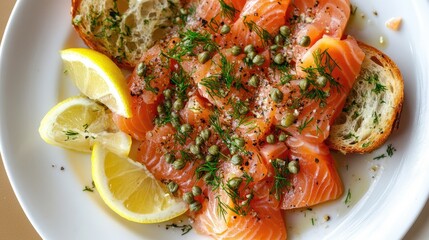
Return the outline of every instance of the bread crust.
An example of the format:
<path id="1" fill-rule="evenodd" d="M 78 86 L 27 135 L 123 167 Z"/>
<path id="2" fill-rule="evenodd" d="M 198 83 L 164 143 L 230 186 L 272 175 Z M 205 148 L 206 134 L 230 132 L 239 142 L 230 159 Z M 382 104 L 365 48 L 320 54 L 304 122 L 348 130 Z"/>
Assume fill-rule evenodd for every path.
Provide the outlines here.
<path id="1" fill-rule="evenodd" d="M 383 94 L 389 94 L 392 100 L 391 104 L 378 104 L 384 109 L 380 109 L 385 112 L 380 118 L 376 129 L 372 129 L 368 136 L 353 136 L 357 140 L 352 142 L 347 139 L 345 139 L 350 129 L 354 130 L 358 127 L 369 127 L 365 125 L 357 125 L 353 122 L 349 121 L 352 117 L 353 111 L 343 112 L 342 120 L 335 122 L 331 127 L 330 135 L 326 142 L 331 149 L 336 150 L 344 154 L 353 153 L 357 153 L 362 154 L 371 152 L 383 145 L 390 135 L 392 131 L 398 128 L 404 99 L 404 85 L 402 76 L 400 71 L 396 64 L 385 54 L 373 47 L 359 41 L 359 45 L 366 54 L 362 67 L 361 72 L 352 89 L 357 89 L 364 79 L 370 73 L 374 73 L 378 74 L 383 82 L 389 82 L 389 87 Z M 368 94 L 365 99 L 356 99 L 360 97 L 352 94 L 348 97 L 347 102 L 358 102 L 371 102 L 375 94 Z M 373 112 L 374 115 L 378 117 L 377 113 Z M 366 117 L 374 116 L 366 114 Z M 366 90 L 371 92 L 371 88 Z M 345 118 L 347 122 L 342 122 Z"/>

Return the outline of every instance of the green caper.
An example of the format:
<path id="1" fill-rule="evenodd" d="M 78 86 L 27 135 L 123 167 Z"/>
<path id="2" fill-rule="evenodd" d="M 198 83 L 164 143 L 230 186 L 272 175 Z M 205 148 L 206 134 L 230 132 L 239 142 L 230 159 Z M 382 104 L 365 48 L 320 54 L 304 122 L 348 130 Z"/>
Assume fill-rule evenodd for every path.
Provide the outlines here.
<path id="1" fill-rule="evenodd" d="M 181 111 L 179 110 L 183 109 L 184 105 L 183 100 L 179 98 L 180 99 L 176 99 L 173 104 L 173 109 L 177 111 Z"/>
<path id="2" fill-rule="evenodd" d="M 209 182 L 213 180 L 214 179 L 214 175 L 210 172 L 208 172 L 203 176 L 203 180 L 206 182 Z"/>
<path id="3" fill-rule="evenodd" d="M 200 152 L 200 147 L 197 145 L 191 145 L 189 148 L 189 150 L 191 153 L 195 155 L 200 154 L 201 150 Z"/>
<path id="4" fill-rule="evenodd" d="M 248 54 L 250 52 L 255 52 L 255 49 L 253 45 L 251 44 L 247 45 L 244 49 L 244 52 Z"/>
<path id="5" fill-rule="evenodd" d="M 210 138 L 211 134 L 211 131 L 209 129 L 205 129 L 201 131 L 200 135 L 202 139 L 206 141 Z"/>
<path id="6" fill-rule="evenodd" d="M 202 194 L 202 189 L 198 186 L 193 186 L 192 188 L 192 192 L 193 196 L 198 196 Z"/>
<path id="7" fill-rule="evenodd" d="M 164 154 L 165 161 L 170 164 L 174 162 L 175 161 L 175 157 L 174 154 L 170 153 L 165 153 L 167 154 Z"/>
<path id="8" fill-rule="evenodd" d="M 228 187 L 234 190 L 239 188 L 237 187 L 239 187 L 243 180 L 243 179 L 239 177 L 236 177 L 229 179 L 227 183 Z"/>
<path id="9" fill-rule="evenodd" d="M 253 199 L 254 195 L 251 193 L 250 193 L 246 195 L 246 198 L 250 200 Z"/>
<path id="10" fill-rule="evenodd" d="M 301 79 L 299 83 L 299 86 L 302 91 L 308 90 L 307 89 L 309 86 L 308 80 L 306 79 Z"/>
<path id="11" fill-rule="evenodd" d="M 184 134 L 188 133 L 192 131 L 192 128 L 190 124 L 184 124 L 180 126 L 180 132 Z"/>
<path id="12" fill-rule="evenodd" d="M 186 164 L 184 160 L 180 159 L 176 159 L 173 163 L 172 165 L 174 169 L 179 170 L 183 169 L 184 168 Z"/>
<path id="13" fill-rule="evenodd" d="M 173 91 L 170 89 L 165 89 L 163 92 L 163 94 L 166 100 L 167 99 L 171 99 L 172 95 L 173 95 Z"/>
<path id="14" fill-rule="evenodd" d="M 274 102 L 279 103 L 283 100 L 283 94 L 280 90 L 276 88 L 272 88 L 270 92 L 270 96 L 271 98 Z"/>
<path id="15" fill-rule="evenodd" d="M 247 106 L 243 105 L 241 105 L 240 107 L 239 105 L 238 111 L 240 115 L 244 115 L 248 113 L 249 112 L 249 108 Z"/>
<path id="16" fill-rule="evenodd" d="M 154 119 L 154 125 L 158 125 L 157 126 L 161 125 L 163 121 L 162 120 L 161 118 L 157 117 Z"/>
<path id="17" fill-rule="evenodd" d="M 180 12 L 181 15 L 187 15 L 188 14 L 188 10 L 184 8 L 180 8 L 179 12 Z"/>
<path id="18" fill-rule="evenodd" d="M 293 114 L 289 113 L 288 113 L 282 118 L 281 122 L 281 126 L 285 127 L 289 127 L 290 126 L 295 122 L 296 118 Z"/>
<path id="19" fill-rule="evenodd" d="M 170 100 L 166 100 L 165 99 L 164 104 L 165 109 L 171 109 L 172 105 L 172 102 Z"/>
<path id="20" fill-rule="evenodd" d="M 280 27 L 279 31 L 282 36 L 286 38 L 290 35 L 291 31 L 289 27 L 285 25 L 284 25 Z"/>
<path id="21" fill-rule="evenodd" d="M 234 140 L 235 144 L 239 147 L 244 147 L 245 143 L 245 140 L 242 138 L 235 138 Z"/>
<path id="22" fill-rule="evenodd" d="M 158 105 L 157 108 L 157 112 L 160 114 L 165 113 L 165 109 L 163 105 Z"/>
<path id="23" fill-rule="evenodd" d="M 274 62 L 279 65 L 283 64 L 285 62 L 285 58 L 284 58 L 283 54 L 279 53 L 274 57 Z"/>
<path id="24" fill-rule="evenodd" d="M 231 154 L 236 154 L 238 152 L 238 148 L 234 145 L 231 145 L 229 148 Z"/>
<path id="25" fill-rule="evenodd" d="M 299 171 L 299 166 L 298 161 L 292 160 L 294 161 L 290 161 L 288 164 L 288 171 L 293 174 L 297 174 Z"/>
<path id="26" fill-rule="evenodd" d="M 147 69 L 147 65 L 145 63 L 141 62 L 140 62 L 137 67 L 137 75 L 140 77 L 144 77 L 142 76 L 146 75 Z"/>
<path id="27" fill-rule="evenodd" d="M 238 46 L 233 46 L 231 49 L 231 51 L 234 56 L 238 56 L 240 53 L 241 55 L 242 49 Z"/>
<path id="28" fill-rule="evenodd" d="M 237 154 L 232 156 L 230 161 L 235 165 L 241 165 L 243 161 L 243 158 L 239 155 Z"/>
<path id="29" fill-rule="evenodd" d="M 200 136 L 197 136 L 195 140 L 195 144 L 198 146 L 200 146 L 204 143 L 204 139 Z"/>
<path id="30" fill-rule="evenodd" d="M 211 155 L 216 156 L 219 154 L 220 150 L 219 146 L 215 145 L 213 145 L 209 147 L 208 151 Z"/>
<path id="31" fill-rule="evenodd" d="M 225 25 L 222 26 L 220 32 L 222 34 L 228 34 L 229 33 L 231 29 L 230 26 L 225 24 Z"/>
<path id="32" fill-rule="evenodd" d="M 179 17 L 176 17 L 174 21 L 176 24 L 180 24 L 184 21 Z"/>
<path id="33" fill-rule="evenodd" d="M 177 192 L 177 191 L 179 187 L 177 183 L 173 181 L 169 182 L 167 186 L 169 191 L 171 192 L 169 193 L 173 193 Z"/>
<path id="34" fill-rule="evenodd" d="M 283 36 L 279 34 L 280 35 L 276 35 L 274 39 L 274 42 L 278 45 L 282 45 L 284 44 L 284 40 Z"/>
<path id="35" fill-rule="evenodd" d="M 298 44 L 303 47 L 308 47 L 310 45 L 311 41 L 310 37 L 308 36 L 303 36 L 300 40 Z"/>
<path id="36" fill-rule="evenodd" d="M 252 75 L 250 79 L 249 80 L 248 84 L 253 87 L 257 87 L 259 84 L 259 79 L 256 75 Z"/>
<path id="37" fill-rule="evenodd" d="M 196 212 L 200 210 L 201 208 L 202 207 L 200 202 L 196 201 L 192 203 L 191 203 L 189 207 L 191 211 Z"/>
<path id="38" fill-rule="evenodd" d="M 175 127 L 176 129 L 180 128 L 181 124 L 180 126 L 180 122 L 179 117 L 175 116 L 173 116 L 174 111 L 173 113 L 172 111 L 171 118 L 171 122 L 174 128 Z"/>
<path id="39" fill-rule="evenodd" d="M 205 52 L 201 52 L 198 56 L 198 61 L 203 64 L 207 62 L 210 58 L 210 55 L 208 51 L 203 51 Z"/>
<path id="40" fill-rule="evenodd" d="M 205 46 L 204 49 L 205 50 L 209 52 L 210 53 L 214 52 L 216 50 L 216 46 L 212 45 L 213 44 L 209 44 Z"/>
<path id="41" fill-rule="evenodd" d="M 281 133 L 278 138 L 279 141 L 282 142 L 286 141 L 288 136 L 286 133 Z"/>
<path id="42" fill-rule="evenodd" d="M 275 142 L 275 136 L 272 134 L 270 134 L 266 136 L 266 142 L 270 144 L 276 143 Z"/>
<path id="43" fill-rule="evenodd" d="M 250 52 L 248 53 L 247 54 L 247 58 L 252 59 L 258 54 L 255 52 Z"/>
<path id="44" fill-rule="evenodd" d="M 260 66 L 264 64 L 265 63 L 265 59 L 261 54 L 260 56 L 259 54 L 255 56 L 252 60 L 253 64 L 258 65 L 256 66 Z"/>
<path id="45" fill-rule="evenodd" d="M 192 192 L 188 192 L 184 193 L 182 197 L 183 201 L 184 201 L 189 204 L 193 203 L 195 200 L 193 195 Z"/>
<path id="46" fill-rule="evenodd" d="M 325 87 L 327 83 L 328 80 L 327 77 L 322 75 L 322 76 L 317 77 L 316 81 L 317 85 L 321 87 Z"/>
<path id="47" fill-rule="evenodd" d="M 217 158 L 215 156 L 208 154 L 207 156 L 206 154 L 205 161 L 207 162 L 211 162 L 215 160 Z"/>
<path id="48" fill-rule="evenodd" d="M 274 51 L 278 49 L 280 47 L 277 45 L 271 45 L 270 48 L 270 50 Z"/>

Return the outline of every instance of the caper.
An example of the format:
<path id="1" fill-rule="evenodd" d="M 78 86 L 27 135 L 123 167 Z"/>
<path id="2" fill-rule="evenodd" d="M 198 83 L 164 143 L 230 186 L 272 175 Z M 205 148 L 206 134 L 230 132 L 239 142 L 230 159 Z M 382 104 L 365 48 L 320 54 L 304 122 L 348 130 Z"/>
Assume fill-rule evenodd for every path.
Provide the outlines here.
<path id="1" fill-rule="evenodd" d="M 280 47 L 277 45 L 271 45 L 270 48 L 270 50 L 274 51 L 278 49 Z"/>
<path id="2" fill-rule="evenodd" d="M 265 59 L 261 54 L 260 56 L 259 54 L 255 56 L 252 60 L 253 64 L 258 65 L 256 66 L 260 66 L 264 64 L 265 63 Z"/>
<path id="3" fill-rule="evenodd" d="M 231 29 L 230 26 L 225 24 L 225 25 L 222 26 L 220 32 L 222 34 L 228 34 L 229 33 Z"/>
<path id="4" fill-rule="evenodd" d="M 239 105 L 238 111 L 240 115 L 244 115 L 248 113 L 249 112 L 249 108 L 247 106 L 243 105 L 241 105 L 240 107 Z"/>
<path id="5" fill-rule="evenodd" d="M 281 133 L 278 138 L 279 141 L 282 142 L 286 141 L 288 136 L 286 133 Z"/>
<path id="6" fill-rule="evenodd" d="M 137 74 L 139 77 L 143 77 L 146 74 L 147 70 L 147 65 L 145 63 L 141 62 L 140 62 L 137 67 Z"/>
<path id="7" fill-rule="evenodd" d="M 247 57 L 250 59 L 252 59 L 257 56 L 257 53 L 255 52 L 249 52 L 248 54 L 247 52 Z"/>
<path id="8" fill-rule="evenodd" d="M 233 155 L 230 161 L 235 165 L 241 165 L 243 161 L 243 159 L 240 155 L 236 154 L 237 155 Z"/>
<path id="9" fill-rule="evenodd" d="M 270 134 L 266 136 L 266 142 L 270 144 L 276 143 L 275 142 L 275 136 L 272 134 Z"/>
<path id="10" fill-rule="evenodd" d="M 234 189 L 232 190 L 238 189 L 238 188 L 242 182 L 243 179 L 239 177 L 235 177 L 230 179 L 229 179 L 227 183 L 227 185 L 230 187 L 228 188 Z"/>
<path id="11" fill-rule="evenodd" d="M 177 191 L 179 187 L 177 183 L 173 181 L 172 181 L 170 182 L 169 182 L 167 186 L 170 192 L 170 193 L 174 193 L 177 192 Z"/>
<path id="12" fill-rule="evenodd" d="M 200 202 L 196 201 L 192 203 L 191 203 L 189 207 L 191 211 L 196 212 L 200 210 L 201 208 L 202 207 Z"/>
<path id="13" fill-rule="evenodd" d="M 248 84 L 253 87 L 257 87 L 259 84 L 259 79 L 256 75 L 252 75 L 250 79 L 249 80 Z"/>
<path id="14" fill-rule="evenodd" d="M 209 52 L 210 53 L 215 51 L 216 50 L 216 46 L 212 45 L 213 44 L 209 44 L 205 46 L 204 49 L 205 50 Z"/>
<path id="15" fill-rule="evenodd" d="M 284 25 L 280 27 L 279 31 L 282 36 L 286 38 L 290 35 L 291 31 L 289 27 L 285 25 Z"/>
<path id="16" fill-rule="evenodd" d="M 300 39 L 299 44 L 300 46 L 304 47 L 308 47 L 310 45 L 311 41 L 310 37 L 308 36 L 304 36 Z"/>
<path id="17" fill-rule="evenodd" d="M 244 52 L 248 54 L 250 52 L 255 52 L 255 49 L 253 45 L 251 44 L 247 45 L 244 49 Z"/>
<path id="18" fill-rule="evenodd" d="M 184 193 L 182 197 L 183 201 L 184 201 L 189 204 L 193 203 L 195 201 L 194 198 L 193 194 L 191 192 L 187 192 L 185 193 Z"/>
<path id="19" fill-rule="evenodd" d="M 171 153 L 168 153 L 164 154 L 165 161 L 170 164 L 174 162 L 175 160 L 175 156 Z"/>
<path id="20" fill-rule="evenodd" d="M 182 110 L 184 106 L 183 99 L 182 101 L 179 97 L 179 99 L 176 99 L 173 104 L 173 109 L 177 111 L 181 110 L 181 108 Z"/>
<path id="21" fill-rule="evenodd" d="M 238 152 L 238 148 L 234 145 L 231 145 L 229 149 L 231 154 L 236 154 Z"/>
<path id="22" fill-rule="evenodd" d="M 302 91 L 303 91 L 307 90 L 308 86 L 309 86 L 308 81 L 307 79 L 301 79 L 299 83 L 299 86 Z"/>
<path id="23" fill-rule="evenodd" d="M 288 164 L 288 171 L 293 174 L 297 174 L 299 171 L 299 165 L 297 161 L 293 160 L 294 161 L 290 161 Z"/>
<path id="24" fill-rule="evenodd" d="M 179 170 L 183 169 L 184 168 L 186 164 L 184 160 L 180 159 L 176 159 L 173 163 L 172 165 L 174 169 Z"/>
<path id="25" fill-rule="evenodd" d="M 192 128 L 190 124 L 184 124 L 180 126 L 180 132 L 184 134 L 191 132 Z"/>
<path id="26" fill-rule="evenodd" d="M 219 146 L 215 145 L 213 145 L 209 147 L 208 151 L 211 155 L 216 156 L 219 154 L 220 150 Z"/>
<path id="27" fill-rule="evenodd" d="M 211 162 L 215 160 L 217 158 L 215 156 L 208 154 L 207 156 L 206 154 L 205 161 L 207 162 Z"/>
<path id="28" fill-rule="evenodd" d="M 164 109 L 163 105 L 158 105 L 157 108 L 157 112 L 160 114 L 165 113 L 165 107 Z"/>
<path id="29" fill-rule="evenodd" d="M 200 154 L 200 147 L 197 145 L 192 145 L 189 147 L 189 151 L 193 154 L 195 155 Z"/>
<path id="30" fill-rule="evenodd" d="M 180 17 L 176 17 L 175 20 L 176 25 L 177 24 L 181 24 L 183 22 L 181 18 Z"/>
<path id="31" fill-rule="evenodd" d="M 171 99 L 172 95 L 173 95 L 173 91 L 170 89 L 165 89 L 163 92 L 163 94 L 166 100 L 167 99 Z"/>
<path id="32" fill-rule="evenodd" d="M 181 7 L 179 11 L 181 15 L 187 15 L 188 13 L 187 9 L 182 8 Z"/>
<path id="33" fill-rule="evenodd" d="M 195 140 L 195 144 L 198 146 L 201 146 L 204 142 L 203 138 L 201 136 L 197 136 Z"/>
<path id="34" fill-rule="evenodd" d="M 202 139 L 206 141 L 210 138 L 211 134 L 211 131 L 209 129 L 205 129 L 201 131 L 200 135 Z"/>
<path id="35" fill-rule="evenodd" d="M 203 176 L 203 180 L 206 182 L 209 182 L 213 180 L 214 179 L 214 175 L 210 172 L 208 172 Z"/>
<path id="36" fill-rule="evenodd" d="M 235 138 L 234 140 L 235 144 L 239 147 L 244 147 L 245 143 L 245 140 L 242 138 Z"/>
<path id="37" fill-rule="evenodd" d="M 180 121 L 178 116 L 173 116 L 174 111 L 173 113 L 172 111 L 171 118 L 171 122 L 174 128 L 175 126 L 176 130 L 178 128 L 180 128 L 181 124 L 180 126 Z"/>
<path id="38" fill-rule="evenodd" d="M 202 189 L 198 186 L 193 186 L 192 188 L 192 192 L 193 196 L 198 196 L 202 194 Z"/>
<path id="39" fill-rule="evenodd" d="M 207 62 L 210 58 L 210 55 L 208 51 L 203 51 L 205 52 L 201 52 L 198 56 L 198 61 L 203 64 Z"/>
<path id="40" fill-rule="evenodd" d="M 172 102 L 170 100 L 166 100 L 165 99 L 164 104 L 165 109 L 171 109 L 172 105 Z"/>
<path id="41" fill-rule="evenodd" d="M 278 45 L 282 45 L 284 44 L 284 40 L 283 36 L 279 34 L 280 35 L 276 35 L 274 39 L 274 42 Z"/>
<path id="42" fill-rule="evenodd" d="M 242 49 L 238 46 L 233 46 L 231 49 L 231 51 L 234 56 L 239 56 L 237 55 L 241 54 Z"/>
<path id="43" fill-rule="evenodd" d="M 321 87 L 325 87 L 327 83 L 328 80 L 327 77 L 322 75 L 322 76 L 317 77 L 316 81 L 317 85 Z"/>
<path id="44" fill-rule="evenodd" d="M 296 118 L 293 114 L 289 113 L 287 114 L 282 118 L 281 122 L 281 126 L 286 127 L 288 127 L 292 125 L 296 119 Z"/>
<path id="45" fill-rule="evenodd" d="M 284 58 L 283 54 L 279 53 L 274 57 L 274 62 L 279 65 L 283 64 L 285 62 L 285 58 Z"/>
<path id="46" fill-rule="evenodd" d="M 270 96 L 271 98 L 274 102 L 279 103 L 283 100 L 283 94 L 280 90 L 276 88 L 272 88 L 270 92 Z"/>

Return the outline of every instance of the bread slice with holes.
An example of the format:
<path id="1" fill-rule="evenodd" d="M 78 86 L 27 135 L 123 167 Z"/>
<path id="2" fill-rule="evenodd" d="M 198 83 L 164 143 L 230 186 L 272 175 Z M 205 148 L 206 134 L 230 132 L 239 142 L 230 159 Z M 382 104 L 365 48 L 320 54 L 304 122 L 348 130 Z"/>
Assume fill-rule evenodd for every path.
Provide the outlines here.
<path id="1" fill-rule="evenodd" d="M 331 128 L 330 135 L 326 142 L 331 149 L 337 150 L 343 153 L 369 153 L 383 145 L 394 128 L 399 128 L 399 122 L 404 96 L 404 89 L 403 80 L 400 71 L 396 65 L 387 55 L 376 49 L 363 43 L 358 43 L 366 55 L 363 62 L 360 74 L 353 87 L 347 99 L 342 112 Z"/>
<path id="2" fill-rule="evenodd" d="M 174 17 L 180 4 L 179 0 L 76 0 L 72 0 L 71 12 L 73 25 L 78 34 L 89 47 L 105 54 L 115 61 L 119 66 L 127 68 L 132 68 L 136 66 L 143 53 L 165 34 L 173 24 Z"/>

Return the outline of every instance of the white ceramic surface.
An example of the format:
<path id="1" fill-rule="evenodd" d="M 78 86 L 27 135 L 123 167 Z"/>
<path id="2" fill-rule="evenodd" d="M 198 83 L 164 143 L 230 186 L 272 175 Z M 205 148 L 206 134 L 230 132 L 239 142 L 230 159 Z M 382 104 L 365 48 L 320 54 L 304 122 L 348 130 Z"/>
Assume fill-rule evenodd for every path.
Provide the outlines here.
<path id="1" fill-rule="evenodd" d="M 84 192 L 83 187 L 91 185 L 89 156 L 66 151 L 44 144 L 37 132 L 40 121 L 46 112 L 59 101 L 76 92 L 63 78 L 58 50 L 69 47 L 83 46 L 71 28 L 69 13 L 70 0 L 19 0 L 14 10 L 3 40 L 0 58 L 0 135 L 1 151 L 9 178 L 20 202 L 33 225 L 44 239 L 173 239 L 194 239 L 195 232 L 182 237 L 179 230 L 165 230 L 165 224 L 143 225 L 128 222 L 109 210 L 96 193 Z M 429 51 L 426 44 L 429 34 L 427 26 L 429 19 L 429 2 L 425 0 L 404 1 L 394 0 L 361 0 L 354 3 L 359 9 L 348 31 L 359 39 L 383 50 L 398 64 L 404 76 L 406 100 L 404 106 L 400 129 L 392 135 L 387 144 L 392 144 L 397 150 L 392 158 L 387 158 L 377 161 L 372 159 L 385 151 L 386 145 L 373 154 L 361 156 L 338 156 L 338 165 L 344 180 L 346 190 L 351 189 L 352 199 L 350 204 L 344 205 L 344 198 L 329 204 L 325 204 L 310 211 L 298 211 L 287 214 L 289 236 L 294 239 L 361 239 L 397 239 L 404 235 L 417 216 L 427 199 L 429 191 L 429 162 L 425 154 L 429 146 L 427 139 L 429 132 L 427 121 L 429 113 L 428 108 Z M 403 17 L 403 24 L 399 32 L 390 31 L 383 25 L 388 18 Z M 323 215 L 331 215 L 330 222 L 323 222 Z M 379 44 L 380 35 L 386 40 L 384 45 Z M 375 166 L 379 167 L 377 171 L 370 170 Z"/>

